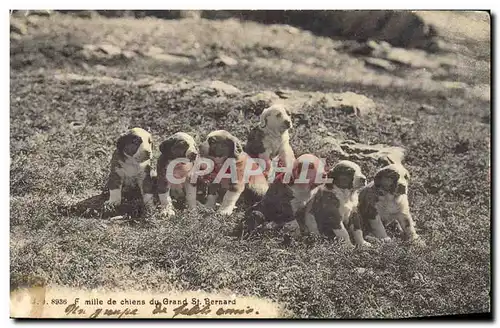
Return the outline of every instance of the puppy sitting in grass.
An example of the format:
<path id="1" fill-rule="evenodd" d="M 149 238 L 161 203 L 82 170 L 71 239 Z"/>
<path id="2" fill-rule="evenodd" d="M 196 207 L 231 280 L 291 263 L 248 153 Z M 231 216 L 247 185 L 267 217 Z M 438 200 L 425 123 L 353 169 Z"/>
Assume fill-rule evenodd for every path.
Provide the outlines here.
<path id="1" fill-rule="evenodd" d="M 254 205 L 246 211 L 244 220 L 240 224 L 235 231 L 235 235 L 246 235 L 259 226 L 269 223 L 275 227 L 279 228 L 283 227 L 287 230 L 293 233 L 298 232 L 298 224 L 295 219 L 295 215 L 298 210 L 303 207 L 314 194 L 318 186 L 322 183 L 325 176 L 325 170 L 323 162 L 317 157 L 311 154 L 303 154 L 297 158 L 293 164 L 293 168 L 290 173 L 285 169 L 280 169 L 281 172 L 269 176 L 270 186 L 262 200 Z"/>
<path id="2" fill-rule="evenodd" d="M 111 210 L 122 203 L 122 189 L 138 186 L 144 203 L 147 208 L 153 205 L 153 184 L 151 174 L 152 138 L 150 133 L 141 128 L 133 128 L 123 135 L 117 140 L 116 147 L 111 159 L 110 168 L 110 172 L 107 183 L 107 187 L 109 190 L 109 198 L 105 203 L 105 209 Z"/>
<path id="3" fill-rule="evenodd" d="M 190 176 L 193 167 L 193 163 L 198 156 L 198 150 L 194 139 L 189 134 L 182 132 L 177 132 L 161 143 L 159 148 L 161 153 L 157 165 L 157 171 L 158 179 L 157 188 L 162 214 L 167 217 L 175 215 L 175 213 L 172 202 L 172 197 L 175 199 L 185 198 L 188 208 L 193 208 L 197 206 L 196 195 L 196 182 L 192 183 L 190 180 Z"/>
<path id="4" fill-rule="evenodd" d="M 260 125 L 250 130 L 244 150 L 250 157 L 263 159 L 266 163 L 266 167 L 264 173 L 267 175 L 272 167 L 270 165 L 272 160 L 279 159 L 278 167 L 292 167 L 295 159 L 295 155 L 289 142 L 289 134 L 288 130 L 292 127 L 292 121 L 290 116 L 287 112 L 283 104 L 275 104 L 263 110 L 260 116 Z"/>
<path id="5" fill-rule="evenodd" d="M 321 234 L 329 236 L 335 236 L 348 246 L 353 247 L 347 227 L 350 231 L 357 246 L 370 246 L 370 243 L 366 242 L 363 237 L 361 223 L 359 217 L 355 212 L 357 210 L 359 190 L 366 185 L 366 178 L 361 169 L 356 163 L 346 160 L 342 160 L 335 165 L 327 174 L 327 182 L 321 186 L 305 207 L 298 212 L 296 217 L 300 227 L 301 232 L 311 234 Z"/>
<path id="6" fill-rule="evenodd" d="M 247 189 L 260 196 L 264 195 L 268 188 L 268 184 L 266 179 L 260 169 L 259 165 L 243 151 L 240 140 L 225 130 L 217 130 L 208 134 L 205 141 L 200 146 L 200 154 L 203 160 L 208 160 L 207 164 L 210 163 L 212 167 L 206 167 L 202 170 L 195 170 L 194 179 L 198 173 L 200 179 L 208 185 L 208 195 L 205 205 L 210 208 L 214 207 L 219 196 L 223 197 L 222 202 L 218 211 L 225 215 L 231 215 L 243 191 Z"/>
<path id="7" fill-rule="evenodd" d="M 410 178 L 408 170 L 400 163 L 394 163 L 380 169 L 376 174 L 373 182 L 360 191 L 358 209 L 363 225 L 366 234 L 372 233 L 376 238 L 386 242 L 391 240 L 386 231 L 386 227 L 395 223 L 399 231 L 403 231 L 408 239 L 423 244 L 416 232 L 415 225 L 410 212 L 408 197 L 408 186 Z"/>

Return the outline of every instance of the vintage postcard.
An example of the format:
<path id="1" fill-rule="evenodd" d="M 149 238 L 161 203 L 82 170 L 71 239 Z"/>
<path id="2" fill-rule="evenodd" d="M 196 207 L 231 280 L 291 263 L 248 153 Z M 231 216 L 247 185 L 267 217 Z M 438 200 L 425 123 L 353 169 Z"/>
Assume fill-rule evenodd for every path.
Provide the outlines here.
<path id="1" fill-rule="evenodd" d="M 491 19 L 489 11 L 193 10 L 10 10 L 10 318 L 154 319 L 246 318 L 392 319 L 449 316 L 491 319 Z"/>

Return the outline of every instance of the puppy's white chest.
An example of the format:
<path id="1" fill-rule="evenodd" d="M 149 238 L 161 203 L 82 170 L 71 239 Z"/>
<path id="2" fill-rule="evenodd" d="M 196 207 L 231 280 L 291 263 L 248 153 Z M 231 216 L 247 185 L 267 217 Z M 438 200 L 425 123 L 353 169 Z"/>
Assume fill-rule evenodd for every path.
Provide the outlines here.
<path id="1" fill-rule="evenodd" d="M 275 156 L 278 155 L 280 147 L 282 142 L 281 138 L 274 138 L 267 136 L 263 139 L 264 143 L 265 152 L 271 159 Z"/>
<path id="2" fill-rule="evenodd" d="M 357 200 L 358 202 L 357 194 L 346 193 L 340 192 L 336 192 L 336 196 L 339 201 L 339 213 L 341 217 L 342 221 L 347 222 L 355 206 L 357 206 Z"/>
<path id="3" fill-rule="evenodd" d="M 122 167 L 117 170 L 117 173 L 123 177 L 125 181 L 123 181 L 127 184 L 131 182 L 136 180 L 137 178 L 142 176 L 144 174 L 144 170 L 147 163 L 143 163 L 139 164 L 135 163 L 125 162 L 120 166 Z"/>
<path id="4" fill-rule="evenodd" d="M 395 197 L 391 195 L 386 195 L 388 196 L 383 196 L 379 197 L 379 201 L 375 205 L 377 212 L 383 220 L 395 215 L 399 214 L 403 212 L 407 209 L 407 197 L 403 195 L 404 196 Z"/>

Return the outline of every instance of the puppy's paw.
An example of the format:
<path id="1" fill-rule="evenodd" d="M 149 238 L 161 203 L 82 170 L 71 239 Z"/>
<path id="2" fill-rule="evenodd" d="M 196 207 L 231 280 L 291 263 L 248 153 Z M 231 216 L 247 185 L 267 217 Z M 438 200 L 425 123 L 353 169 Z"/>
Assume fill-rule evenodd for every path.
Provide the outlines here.
<path id="1" fill-rule="evenodd" d="M 363 248 L 368 248 L 372 247 L 372 244 L 370 242 L 364 241 L 362 243 L 357 245 L 358 247 Z"/>
<path id="2" fill-rule="evenodd" d="M 121 201 L 111 200 L 107 200 L 103 205 L 103 210 L 106 212 L 110 212 L 115 211 L 117 207 L 121 204 Z"/>
<path id="3" fill-rule="evenodd" d="M 171 217 L 175 215 L 176 214 L 174 209 L 171 207 L 165 207 L 167 208 L 163 208 L 160 212 L 162 217 L 166 219 Z"/>
<path id="4" fill-rule="evenodd" d="M 386 238 L 382 238 L 381 240 L 383 243 L 387 243 L 391 242 L 391 238 L 389 237 L 384 237 Z"/>
<path id="5" fill-rule="evenodd" d="M 344 240 L 340 240 L 341 247 L 345 248 L 351 250 L 349 249 L 354 249 L 355 247 L 355 245 L 351 243 L 351 241 Z"/>
<path id="6" fill-rule="evenodd" d="M 355 249 L 355 245 L 351 243 L 342 243 L 343 247 L 349 250 L 351 250 Z"/>
<path id="7" fill-rule="evenodd" d="M 228 208 L 224 208 L 226 209 L 219 209 L 219 212 L 220 214 L 228 216 L 232 214 L 233 210 L 234 209 Z"/>

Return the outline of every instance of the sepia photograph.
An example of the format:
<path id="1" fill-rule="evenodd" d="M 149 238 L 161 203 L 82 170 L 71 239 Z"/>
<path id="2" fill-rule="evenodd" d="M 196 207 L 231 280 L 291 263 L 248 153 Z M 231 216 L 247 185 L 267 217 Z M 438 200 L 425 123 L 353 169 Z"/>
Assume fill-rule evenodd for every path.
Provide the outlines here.
<path id="1" fill-rule="evenodd" d="M 9 220 L 10 319 L 358 319 L 413 319 L 426 318 L 492 320 L 491 95 L 491 12 L 482 10 L 16 10 L 8 11 L 10 23 L 9 132 L 10 163 Z"/>

